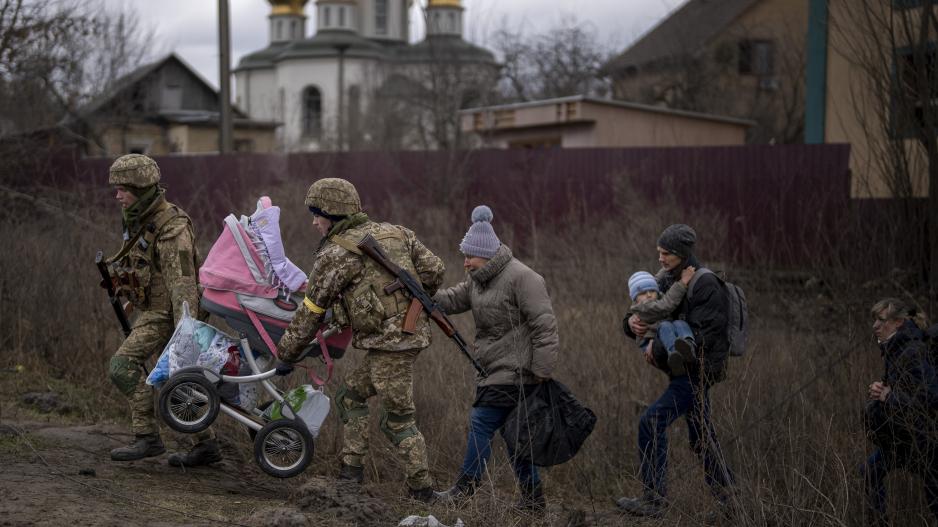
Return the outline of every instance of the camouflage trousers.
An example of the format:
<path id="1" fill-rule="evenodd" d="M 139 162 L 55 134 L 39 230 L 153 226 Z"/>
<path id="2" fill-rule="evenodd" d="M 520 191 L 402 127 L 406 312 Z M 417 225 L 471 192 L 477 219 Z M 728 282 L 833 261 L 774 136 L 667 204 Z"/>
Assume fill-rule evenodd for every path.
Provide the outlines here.
<path id="1" fill-rule="evenodd" d="M 159 434 L 159 428 L 155 413 L 153 387 L 146 384 L 145 362 L 153 355 L 161 353 L 175 330 L 172 313 L 164 311 L 147 311 L 140 311 L 133 325 L 131 334 L 126 338 L 118 350 L 111 358 L 109 368 L 109 377 L 118 390 L 128 398 L 132 417 L 132 430 L 135 435 Z M 203 441 L 215 438 L 214 431 L 210 428 L 194 435 L 193 441 Z"/>
<path id="2" fill-rule="evenodd" d="M 429 475 L 426 442 L 416 425 L 415 414 L 416 410 L 413 400 L 413 368 L 420 349 L 400 351 L 369 351 L 360 365 L 348 376 L 336 395 L 335 400 L 338 413 L 344 424 L 344 443 L 341 455 L 343 463 L 354 466 L 362 466 L 369 449 L 369 418 L 368 399 L 376 395 L 381 398 L 381 430 L 394 446 L 404 469 L 407 485 L 412 489 L 422 489 L 432 486 L 432 480 Z"/>

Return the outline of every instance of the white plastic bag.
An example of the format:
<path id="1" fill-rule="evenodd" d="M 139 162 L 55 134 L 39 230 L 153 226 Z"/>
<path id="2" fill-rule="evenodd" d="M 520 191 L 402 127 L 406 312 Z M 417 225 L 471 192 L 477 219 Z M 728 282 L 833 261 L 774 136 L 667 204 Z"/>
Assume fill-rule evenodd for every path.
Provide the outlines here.
<path id="1" fill-rule="evenodd" d="M 320 429 L 330 410 L 330 398 L 320 389 L 315 389 L 310 385 L 304 385 L 304 389 L 312 389 L 311 392 L 307 390 L 307 396 L 297 414 L 305 423 L 309 431 L 314 438 L 318 437 Z"/>
<path id="2" fill-rule="evenodd" d="M 284 394 L 284 399 L 302 420 L 313 437 L 318 437 L 319 431 L 330 410 L 330 399 L 321 389 L 317 389 L 307 383 Z M 270 420 L 283 418 L 280 401 L 275 401 L 264 411 L 264 417 Z"/>
<path id="3" fill-rule="evenodd" d="M 189 366 L 202 366 L 218 374 L 228 359 L 228 347 L 237 346 L 238 342 L 209 324 L 195 319 L 190 315 L 188 303 L 183 301 L 183 312 L 172 336 L 165 347 L 156 365 L 147 378 L 146 383 L 152 386 L 159 386 L 178 370 Z"/>
<path id="4" fill-rule="evenodd" d="M 146 380 L 147 385 L 158 386 L 164 382 L 177 370 L 185 367 L 194 365 L 200 353 L 200 349 L 195 338 L 195 332 L 199 324 L 204 324 L 191 317 L 187 301 L 183 303 L 182 308 L 183 312 L 172 336 L 165 347 L 156 365 Z"/>
<path id="5" fill-rule="evenodd" d="M 195 364 L 218 374 L 229 359 L 229 347 L 238 347 L 238 343 L 224 334 L 217 331 L 211 341 L 205 349 L 201 349 Z"/>
<path id="6" fill-rule="evenodd" d="M 257 407 L 258 402 L 261 392 L 261 388 L 259 382 L 253 382 L 249 383 L 239 383 L 239 406 L 245 410 L 249 411 Z M 265 357 L 256 357 L 255 360 L 260 371 L 265 371 L 269 360 Z M 240 373 L 243 376 L 253 374 L 246 361 L 242 360 L 242 367 Z"/>

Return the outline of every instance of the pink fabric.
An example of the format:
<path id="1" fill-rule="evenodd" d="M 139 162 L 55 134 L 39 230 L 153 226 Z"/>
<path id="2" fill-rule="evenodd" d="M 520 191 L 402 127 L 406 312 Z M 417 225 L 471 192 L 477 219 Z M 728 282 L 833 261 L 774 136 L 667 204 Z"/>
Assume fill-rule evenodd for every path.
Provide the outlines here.
<path id="1" fill-rule="evenodd" d="M 212 247 L 199 271 L 200 284 L 207 289 L 214 289 L 237 292 L 245 294 L 267 298 L 276 298 L 278 293 L 277 288 L 268 283 L 257 283 L 246 263 L 239 247 L 229 226 L 226 224 L 218 239 Z M 237 228 L 248 249 L 250 255 L 258 269 L 263 272 L 264 267 L 253 246 L 247 233 L 239 224 Z"/>

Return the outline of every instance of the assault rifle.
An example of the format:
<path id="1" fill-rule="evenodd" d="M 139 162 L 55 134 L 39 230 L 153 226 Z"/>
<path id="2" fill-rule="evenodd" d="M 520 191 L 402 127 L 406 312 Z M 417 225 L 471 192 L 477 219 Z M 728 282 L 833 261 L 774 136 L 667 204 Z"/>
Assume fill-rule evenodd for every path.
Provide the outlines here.
<path id="1" fill-rule="evenodd" d="M 357 244 L 357 248 L 393 275 L 396 280 L 384 287 L 384 293 L 389 294 L 400 289 L 405 289 L 412 299 L 404 318 L 403 333 L 412 334 L 416 332 L 416 321 L 421 311 L 426 310 L 430 319 L 434 321 L 447 337 L 452 339 L 482 377 L 487 377 L 487 373 L 478 361 L 469 353 L 468 346 L 451 321 L 426 292 L 419 281 L 407 271 L 396 264 L 388 258 L 383 249 L 369 233 Z"/>
<path id="2" fill-rule="evenodd" d="M 114 283 L 107 268 L 107 264 L 103 261 L 103 252 L 98 250 L 95 260 L 96 265 L 102 277 L 101 287 L 107 290 L 111 306 L 112 306 L 126 338 L 131 334 L 131 327 L 125 311 L 120 301 L 120 299 L 114 287 Z"/>

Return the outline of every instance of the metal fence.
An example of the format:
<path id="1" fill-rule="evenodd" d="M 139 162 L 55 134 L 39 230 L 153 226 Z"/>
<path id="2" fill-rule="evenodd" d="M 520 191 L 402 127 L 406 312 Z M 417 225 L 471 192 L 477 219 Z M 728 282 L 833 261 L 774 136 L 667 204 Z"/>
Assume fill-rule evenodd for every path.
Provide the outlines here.
<path id="1" fill-rule="evenodd" d="M 516 240 L 524 240 L 532 228 L 558 228 L 602 217 L 614 217 L 628 204 L 642 203 L 652 208 L 666 203 L 691 216 L 707 213 L 726 225 L 727 241 L 722 260 L 792 266 L 817 258 L 819 252 L 835 250 L 843 230 L 869 228 L 849 199 L 849 145 L 787 145 L 726 147 L 515 150 L 486 150 L 455 152 L 359 152 L 283 154 L 237 154 L 225 156 L 170 156 L 158 158 L 165 185 L 171 188 L 174 199 L 184 204 L 211 195 L 220 215 L 231 211 L 232 197 L 287 184 L 299 197 L 313 180 L 322 177 L 343 177 L 357 184 L 367 210 L 383 216 L 407 208 L 442 208 L 451 210 L 459 225 L 463 225 L 472 206 L 484 202 L 496 209 L 501 226 L 511 226 Z M 70 179 L 105 186 L 110 159 L 82 159 L 62 155 L 46 177 L 60 183 Z"/>

